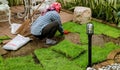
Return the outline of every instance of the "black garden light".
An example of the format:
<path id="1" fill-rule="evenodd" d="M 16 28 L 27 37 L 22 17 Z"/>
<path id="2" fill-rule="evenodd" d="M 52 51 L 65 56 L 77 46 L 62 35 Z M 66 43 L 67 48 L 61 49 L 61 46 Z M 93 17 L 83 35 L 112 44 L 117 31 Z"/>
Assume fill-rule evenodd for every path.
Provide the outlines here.
<path id="1" fill-rule="evenodd" d="M 92 36 L 94 33 L 94 27 L 92 23 L 87 23 L 87 27 L 86 28 L 88 36 L 88 67 L 91 67 L 92 65 L 92 42 L 91 39 L 92 41 Z"/>

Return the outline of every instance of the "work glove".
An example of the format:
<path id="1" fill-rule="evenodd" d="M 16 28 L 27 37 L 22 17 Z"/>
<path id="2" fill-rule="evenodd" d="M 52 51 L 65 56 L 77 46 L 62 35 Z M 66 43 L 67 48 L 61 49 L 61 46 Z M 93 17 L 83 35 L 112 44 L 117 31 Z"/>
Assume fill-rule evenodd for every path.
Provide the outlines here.
<path id="1" fill-rule="evenodd" d="M 64 34 L 69 34 L 70 32 L 68 30 L 64 30 Z"/>

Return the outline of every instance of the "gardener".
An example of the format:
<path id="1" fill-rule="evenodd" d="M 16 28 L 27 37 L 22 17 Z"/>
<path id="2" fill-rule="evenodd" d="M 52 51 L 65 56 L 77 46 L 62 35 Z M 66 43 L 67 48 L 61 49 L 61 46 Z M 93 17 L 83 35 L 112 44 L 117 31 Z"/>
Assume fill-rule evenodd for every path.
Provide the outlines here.
<path id="1" fill-rule="evenodd" d="M 60 17 L 59 15 L 61 7 L 60 3 L 56 2 L 52 4 L 50 4 L 52 5 L 48 8 L 46 14 L 45 12 L 43 16 L 39 16 L 31 26 L 31 34 L 32 34 L 36 37 L 40 39 L 45 39 L 46 37 L 46 44 L 49 45 L 53 45 L 57 43 L 56 41 L 52 39 L 54 36 L 57 30 L 59 31 L 62 36 L 63 34 L 63 30 Z"/>

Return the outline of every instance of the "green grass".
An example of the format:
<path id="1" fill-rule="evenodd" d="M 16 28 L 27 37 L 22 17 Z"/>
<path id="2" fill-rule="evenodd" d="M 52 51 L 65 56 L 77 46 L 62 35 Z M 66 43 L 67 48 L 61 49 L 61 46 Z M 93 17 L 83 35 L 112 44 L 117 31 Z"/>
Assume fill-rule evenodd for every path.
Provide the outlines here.
<path id="1" fill-rule="evenodd" d="M 40 61 L 42 65 L 43 65 L 45 70 L 63 70 L 61 69 L 68 70 L 84 70 L 86 69 L 82 68 L 79 66 L 75 64 L 68 59 L 64 56 L 59 53 L 54 52 L 52 49 L 52 48 L 47 49 L 43 48 L 44 49 L 39 49 L 35 51 L 35 54 Z"/>
<path id="2" fill-rule="evenodd" d="M 55 52 L 50 49 L 52 48 L 45 49 L 47 48 L 41 48 L 43 49 L 38 49 L 34 51 L 35 54 L 39 60 L 46 60 L 44 59 L 50 60 L 54 58 L 61 57 L 62 57 L 61 54 L 57 53 L 55 53 Z"/>
<path id="3" fill-rule="evenodd" d="M 64 31 L 65 30 L 67 30 L 73 33 L 79 33 L 80 39 L 80 41 L 83 45 L 74 44 L 67 40 L 64 40 L 59 43 L 58 44 L 53 46 L 49 48 L 43 48 L 35 50 L 34 52 L 40 62 L 40 64 L 35 64 L 35 62 L 33 60 L 32 55 L 30 55 L 22 57 L 18 57 L 3 59 L 0 55 L 0 70 L 64 70 L 86 70 L 86 67 L 88 63 L 88 44 L 87 46 L 88 41 L 86 31 L 86 24 L 81 25 L 71 22 L 67 22 L 63 24 Z M 105 44 L 101 47 L 99 46 L 92 46 L 92 63 L 98 63 L 104 61 L 110 52 L 116 49 L 120 48 L 120 45 L 117 45 L 111 42 L 109 42 Z M 113 27 L 107 26 L 109 25 L 101 24 L 100 22 L 92 21 L 92 22 L 94 25 L 94 34 L 99 35 L 103 34 L 112 38 L 116 38 L 115 39 L 120 37 L 120 30 L 117 29 Z M 83 53 L 81 52 L 86 51 Z M 42 67 L 43 65 L 43 69 Z"/>
<path id="4" fill-rule="evenodd" d="M 67 70 L 85 70 L 85 68 L 81 68 L 81 67 L 75 64 L 69 60 L 65 58 L 59 57 L 58 58 L 54 58 L 50 60 L 44 60 L 40 62 L 43 64 L 45 70 L 64 70 L 62 69 Z"/>
<path id="5" fill-rule="evenodd" d="M 104 34 L 104 35 L 112 37 L 112 38 L 116 38 L 120 37 L 120 30 L 116 28 L 112 27 L 108 25 L 106 25 L 102 23 L 96 21 L 92 21 L 93 25 L 94 23 L 94 28 L 95 34 Z"/>
<path id="6" fill-rule="evenodd" d="M 6 35 L 2 36 L 0 36 L 0 40 L 5 40 L 10 39 L 10 37 Z"/>
<path id="7" fill-rule="evenodd" d="M 84 24 L 82 25 L 71 22 L 67 22 L 63 24 L 63 25 L 64 30 L 67 30 L 74 33 L 79 33 L 80 35 L 80 39 L 81 43 L 86 44 L 87 42 L 87 38 L 86 29 L 86 25 Z"/>
<path id="8" fill-rule="evenodd" d="M 82 53 L 86 51 L 84 49 L 80 47 L 80 45 L 75 44 L 67 40 L 65 40 L 56 45 L 52 47 L 53 50 L 59 53 L 61 53 L 65 55 L 67 57 L 73 59 L 80 55 Z"/>
<path id="9" fill-rule="evenodd" d="M 0 54 L 0 70 L 4 70 L 4 62 L 3 64 L 4 61 L 2 57 L 1 56 Z"/>
<path id="10" fill-rule="evenodd" d="M 4 36 L 0 36 L 0 44 L 5 40 L 11 39 L 10 38 L 10 37 L 6 35 L 2 35 Z"/>
<path id="11" fill-rule="evenodd" d="M 110 52 L 116 49 L 120 48 L 120 46 L 118 46 L 111 42 L 107 43 L 103 46 L 105 47 L 93 46 L 92 49 L 92 63 L 95 64 L 93 63 L 98 63 L 103 61 L 106 60 L 107 57 Z M 86 67 L 88 62 L 88 51 L 87 51 L 77 59 L 73 60 L 73 62 L 74 62 L 82 67 Z M 83 48 L 87 50 L 87 45 L 83 45 Z M 104 55 L 103 56 L 103 54 L 104 54 Z"/>
<path id="12" fill-rule="evenodd" d="M 1 66 L 2 64 L 2 67 L 0 67 L 0 70 L 43 70 L 43 69 L 39 64 L 35 64 L 33 60 L 32 55 L 28 55 L 30 56 L 21 57 L 9 58 L 2 60 L 5 62 L 0 63 Z"/>

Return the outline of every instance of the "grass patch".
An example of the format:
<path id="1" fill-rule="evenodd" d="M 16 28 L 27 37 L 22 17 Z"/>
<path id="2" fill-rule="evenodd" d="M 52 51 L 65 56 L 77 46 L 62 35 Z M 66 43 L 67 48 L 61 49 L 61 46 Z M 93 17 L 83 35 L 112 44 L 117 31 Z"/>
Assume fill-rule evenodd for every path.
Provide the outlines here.
<path id="1" fill-rule="evenodd" d="M 115 28 L 108 25 L 106 25 L 100 22 L 95 21 L 91 21 L 94 25 L 94 34 L 103 34 L 110 37 L 115 38 L 116 38 L 120 37 L 120 30 Z M 80 34 L 80 39 L 81 43 L 86 44 L 87 44 L 88 40 L 87 39 L 86 28 L 86 24 L 82 24 L 82 25 L 74 23 L 75 22 L 67 22 L 63 24 L 64 31 L 65 30 L 67 30 L 71 32 L 75 32 Z"/>
<path id="2" fill-rule="evenodd" d="M 105 47 L 93 46 L 92 49 L 92 63 L 95 64 L 93 63 L 98 63 L 102 61 L 106 60 L 106 59 L 108 55 L 111 51 L 119 48 L 120 46 L 118 46 L 111 42 L 107 43 L 103 46 Z M 73 60 L 73 62 L 81 66 L 82 67 L 86 67 L 88 63 L 88 51 L 83 54 L 77 59 Z M 87 50 L 88 46 L 87 45 L 83 45 L 82 47 Z M 103 56 L 103 54 L 104 54 L 104 55 Z"/>
<path id="3" fill-rule="evenodd" d="M 53 50 L 59 53 L 61 53 L 65 55 L 65 56 L 73 59 L 77 57 L 82 53 L 86 51 L 84 49 L 80 47 L 80 45 L 75 44 L 67 40 L 65 40 L 60 43 L 52 47 Z"/>
<path id="4" fill-rule="evenodd" d="M 0 36 L 0 40 L 5 40 L 10 39 L 10 37 L 6 35 L 2 36 Z"/>
<path id="5" fill-rule="evenodd" d="M 80 25 L 81 24 L 77 24 L 73 22 L 67 22 L 63 24 L 64 31 L 65 30 L 67 30 L 74 33 L 79 33 L 80 35 L 80 39 L 81 43 L 86 44 L 88 40 L 87 39 L 86 28 L 86 24 Z"/>
<path id="6" fill-rule="evenodd" d="M 67 30 L 74 33 L 79 33 L 80 35 L 80 40 L 83 45 L 80 45 L 74 44 L 67 40 L 64 40 L 58 44 L 49 48 L 44 48 L 38 49 L 34 51 L 35 54 L 39 60 L 41 64 L 35 64 L 33 60 L 32 55 L 27 56 L 23 57 L 18 57 L 3 59 L 0 55 L 0 70 L 45 70 L 64 70 L 86 70 L 86 69 L 88 62 L 88 47 L 87 42 L 88 42 L 87 38 L 86 29 L 86 24 L 81 25 L 71 22 L 67 22 L 63 24 L 64 31 L 65 30 Z M 103 47 L 95 46 L 93 44 L 92 49 L 92 63 L 98 63 L 104 61 L 110 52 L 114 50 L 119 48 L 120 46 L 113 44 L 115 43 L 110 42 L 108 43 L 106 43 Z M 117 38 L 120 37 L 120 30 L 117 29 L 104 24 L 99 23 L 101 22 L 92 21 L 92 22 L 94 25 L 94 34 L 105 34 L 103 35 L 109 36 L 113 38 Z M 66 58 L 66 56 L 72 58 L 73 60 Z M 79 56 L 80 53 L 84 51 L 87 51 L 85 52 Z M 4 39 L 0 39 L 1 41 Z M 43 68 L 41 67 L 43 66 Z M 54 50 L 56 51 L 53 51 Z M 63 55 L 64 54 L 66 55 Z M 76 59 L 73 59 L 74 58 Z M 41 65 L 42 63 L 42 66 Z"/>
<path id="7" fill-rule="evenodd" d="M 54 58 L 62 57 L 61 54 L 55 52 L 50 49 L 52 48 L 46 48 L 48 49 L 44 48 L 41 48 L 43 49 L 38 49 L 34 51 L 35 54 L 39 60 L 50 60 Z"/>
<path id="8" fill-rule="evenodd" d="M 28 55 L 30 56 L 20 57 L 9 58 L 5 59 L 3 65 L 4 63 L 4 69 L 0 69 L 3 70 L 43 70 L 43 69 L 39 64 L 35 64 L 33 60 L 32 55 Z"/>
<path id="9" fill-rule="evenodd" d="M 120 37 L 120 30 L 116 28 L 112 27 L 108 25 L 106 25 L 100 22 L 94 21 L 91 22 L 94 24 L 94 28 L 95 34 L 103 34 L 109 36 L 113 38 L 117 38 Z"/>
<path id="10" fill-rule="evenodd" d="M 11 39 L 10 38 L 10 37 L 6 35 L 2 35 L 4 36 L 0 36 L 0 44 L 5 40 Z"/>
<path id="11" fill-rule="evenodd" d="M 4 70 L 4 61 L 1 55 L 0 57 L 0 70 Z"/>
<path id="12" fill-rule="evenodd" d="M 41 48 L 43 49 L 39 49 L 35 51 L 35 54 L 40 61 L 43 66 L 45 70 L 64 70 L 62 69 L 67 70 L 85 70 L 85 68 L 81 68 L 81 67 L 75 64 L 71 61 L 62 55 L 53 51 L 52 52 L 52 48 Z"/>
<path id="13" fill-rule="evenodd" d="M 65 58 L 59 57 L 58 58 L 54 58 L 50 60 L 45 60 L 41 61 L 41 62 L 45 68 L 45 70 L 64 70 L 62 69 L 67 70 L 85 70 L 85 68 L 81 68 L 81 67 L 75 64 L 69 60 Z"/>

